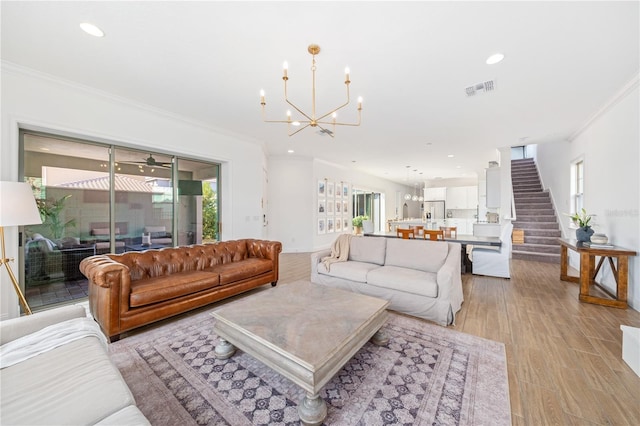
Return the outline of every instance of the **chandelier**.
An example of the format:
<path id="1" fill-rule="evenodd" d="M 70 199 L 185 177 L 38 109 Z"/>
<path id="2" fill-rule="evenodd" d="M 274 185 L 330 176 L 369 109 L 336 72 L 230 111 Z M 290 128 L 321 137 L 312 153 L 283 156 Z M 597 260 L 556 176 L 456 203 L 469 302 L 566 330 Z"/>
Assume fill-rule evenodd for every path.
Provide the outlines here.
<path id="1" fill-rule="evenodd" d="M 305 113 L 300 108 L 290 101 L 287 94 L 288 70 L 288 65 L 286 61 L 283 66 L 284 96 L 287 103 L 301 115 L 301 119 L 297 120 L 293 120 L 289 109 L 286 113 L 286 120 L 267 120 L 265 117 L 265 94 L 264 89 L 260 91 L 263 121 L 267 123 L 287 123 L 288 127 L 288 135 L 292 136 L 309 126 L 314 127 L 319 127 L 322 133 L 327 134 L 334 138 L 335 126 L 359 126 L 361 121 L 362 97 L 358 97 L 358 106 L 357 104 L 358 118 L 357 123 L 347 123 L 337 121 L 337 111 L 349 104 L 350 100 L 350 96 L 349 87 L 350 83 L 349 74 L 349 69 L 345 68 L 346 102 L 334 109 L 321 115 L 317 115 L 316 108 L 316 63 L 315 56 L 320 53 L 320 47 L 315 44 L 308 45 L 308 52 L 313 56 L 311 69 L 312 73 L 312 104 L 310 113 Z M 292 131 L 291 126 L 300 128 L 296 130 Z M 333 130 L 327 129 L 328 126 L 332 126 Z"/>

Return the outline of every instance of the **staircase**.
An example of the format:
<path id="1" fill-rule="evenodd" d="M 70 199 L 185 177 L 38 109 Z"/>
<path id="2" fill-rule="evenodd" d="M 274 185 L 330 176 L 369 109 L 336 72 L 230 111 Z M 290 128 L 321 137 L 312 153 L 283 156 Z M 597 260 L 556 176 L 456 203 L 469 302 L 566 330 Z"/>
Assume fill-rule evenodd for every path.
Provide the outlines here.
<path id="1" fill-rule="evenodd" d="M 534 159 L 511 160 L 511 173 L 515 207 L 517 220 L 513 223 L 514 229 L 524 230 L 524 244 L 512 244 L 512 258 L 553 263 L 560 263 L 560 246 L 558 242 L 561 233 L 549 194 L 543 190 Z"/>

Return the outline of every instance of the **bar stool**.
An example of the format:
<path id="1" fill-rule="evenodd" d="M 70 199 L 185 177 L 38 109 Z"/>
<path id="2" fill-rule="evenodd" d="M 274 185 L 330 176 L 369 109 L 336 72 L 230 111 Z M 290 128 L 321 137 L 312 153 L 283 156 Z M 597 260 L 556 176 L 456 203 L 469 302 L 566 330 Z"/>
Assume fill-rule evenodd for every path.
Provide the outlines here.
<path id="1" fill-rule="evenodd" d="M 427 229 L 423 230 L 423 238 L 435 241 L 438 240 L 444 240 L 444 231 L 442 230 L 425 230 Z"/>
<path id="2" fill-rule="evenodd" d="M 442 225 L 439 229 L 443 231 L 444 231 L 444 237 L 447 238 L 456 238 L 457 240 L 457 227 L 442 227 Z"/>
<path id="3" fill-rule="evenodd" d="M 403 239 L 413 239 L 415 238 L 415 234 L 413 229 L 408 229 L 396 228 L 397 236 L 402 238 Z"/>

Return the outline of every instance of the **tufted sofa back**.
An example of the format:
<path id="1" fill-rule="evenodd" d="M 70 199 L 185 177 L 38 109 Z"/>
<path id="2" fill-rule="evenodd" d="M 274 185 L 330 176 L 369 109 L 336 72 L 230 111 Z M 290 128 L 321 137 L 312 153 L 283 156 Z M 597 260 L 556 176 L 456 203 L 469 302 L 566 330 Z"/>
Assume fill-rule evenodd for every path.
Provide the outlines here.
<path id="1" fill-rule="evenodd" d="M 200 270 L 222 264 L 241 261 L 250 257 L 269 258 L 258 240 L 247 239 L 212 243 L 182 247 L 170 247 L 157 250 L 150 250 L 142 252 L 133 251 L 120 254 L 107 254 L 109 258 L 128 267 L 131 281 L 144 279 L 173 274 L 185 271 Z"/>

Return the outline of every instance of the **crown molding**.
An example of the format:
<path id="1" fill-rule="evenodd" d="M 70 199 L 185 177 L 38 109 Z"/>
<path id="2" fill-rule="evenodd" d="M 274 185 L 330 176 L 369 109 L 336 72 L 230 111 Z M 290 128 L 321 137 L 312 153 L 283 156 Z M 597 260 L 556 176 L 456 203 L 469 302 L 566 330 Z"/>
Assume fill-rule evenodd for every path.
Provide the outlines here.
<path id="1" fill-rule="evenodd" d="M 571 142 L 572 142 L 598 119 L 603 115 L 608 112 L 620 101 L 630 94 L 633 90 L 637 88 L 640 83 L 640 74 L 637 74 L 626 84 L 599 109 L 591 116 L 574 132 L 566 139 Z"/>
<path id="2" fill-rule="evenodd" d="M 72 89 L 105 99 L 113 103 L 135 108 L 160 117 L 164 119 L 170 119 L 211 132 L 224 135 L 230 137 L 249 143 L 260 145 L 265 149 L 266 145 L 264 141 L 252 138 L 224 129 L 219 128 L 195 119 L 130 99 L 93 87 L 85 85 L 40 71 L 26 67 L 4 60 L 2 60 L 1 65 L 2 73 L 6 72 L 29 77 L 50 82 L 68 87 Z"/>

